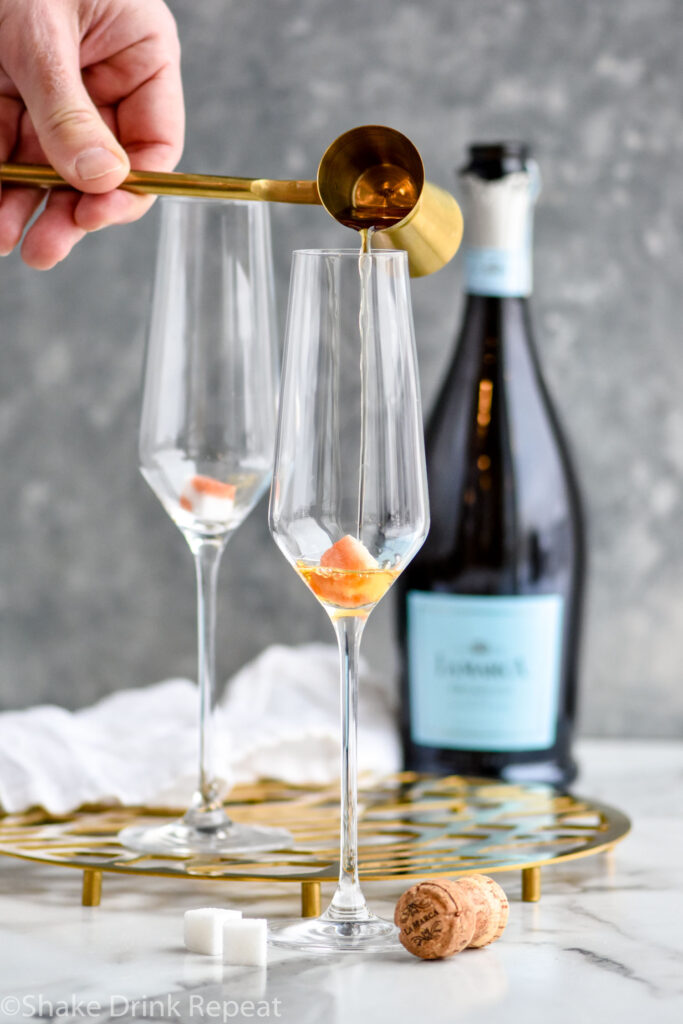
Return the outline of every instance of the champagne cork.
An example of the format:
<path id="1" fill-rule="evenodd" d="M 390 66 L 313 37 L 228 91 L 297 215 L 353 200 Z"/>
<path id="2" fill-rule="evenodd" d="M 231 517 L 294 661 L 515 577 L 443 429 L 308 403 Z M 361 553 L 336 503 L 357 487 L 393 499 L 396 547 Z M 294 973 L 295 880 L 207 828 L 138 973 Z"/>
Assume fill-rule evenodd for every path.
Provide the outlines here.
<path id="1" fill-rule="evenodd" d="M 471 905 L 469 893 L 458 888 L 456 883 L 447 879 L 419 883 L 409 889 L 399 898 L 393 919 L 400 930 L 399 940 L 408 951 L 423 959 L 435 959 L 449 957 L 466 948 L 474 935 L 476 914 Z"/>
<path id="2" fill-rule="evenodd" d="M 460 878 L 456 884 L 469 894 L 475 914 L 475 932 L 469 944 L 470 948 L 480 948 L 496 940 L 502 935 L 508 920 L 509 906 L 505 892 L 495 880 L 487 876 L 476 874 Z"/>
<path id="3" fill-rule="evenodd" d="M 504 891 L 491 877 L 476 874 L 464 877 L 456 881 L 448 879 L 430 880 L 411 887 L 399 898 L 393 919 L 400 930 L 399 940 L 409 952 L 423 959 L 433 959 L 449 957 L 467 948 L 480 948 L 496 940 L 502 935 L 508 919 L 509 907 Z"/>

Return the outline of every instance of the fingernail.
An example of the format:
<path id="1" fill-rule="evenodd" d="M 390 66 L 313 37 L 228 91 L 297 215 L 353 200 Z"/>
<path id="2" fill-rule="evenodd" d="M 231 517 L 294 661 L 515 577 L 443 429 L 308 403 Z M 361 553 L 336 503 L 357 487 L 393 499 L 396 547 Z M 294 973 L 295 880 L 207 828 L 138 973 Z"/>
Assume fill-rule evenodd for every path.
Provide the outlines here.
<path id="1" fill-rule="evenodd" d="M 84 150 L 77 158 L 75 164 L 76 171 L 80 178 L 85 181 L 97 179 L 113 171 L 121 169 L 124 165 L 120 158 L 110 150 L 102 147 L 94 147 Z"/>

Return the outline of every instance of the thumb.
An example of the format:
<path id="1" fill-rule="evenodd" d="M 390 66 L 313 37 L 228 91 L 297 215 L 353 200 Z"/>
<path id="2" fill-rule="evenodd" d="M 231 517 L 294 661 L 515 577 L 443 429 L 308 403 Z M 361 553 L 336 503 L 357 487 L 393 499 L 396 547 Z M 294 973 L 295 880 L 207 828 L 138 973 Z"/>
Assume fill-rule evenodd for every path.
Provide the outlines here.
<path id="1" fill-rule="evenodd" d="M 79 41 L 76 34 L 72 36 L 69 25 L 64 23 L 47 25 L 43 20 L 39 30 L 40 39 L 26 39 L 32 32 L 23 35 L 31 50 L 22 57 L 21 46 L 12 67 L 7 68 L 24 101 L 40 144 L 49 162 L 71 185 L 85 192 L 102 193 L 117 188 L 131 168 L 126 153 L 102 119 L 85 87 L 81 76 L 79 56 Z"/>

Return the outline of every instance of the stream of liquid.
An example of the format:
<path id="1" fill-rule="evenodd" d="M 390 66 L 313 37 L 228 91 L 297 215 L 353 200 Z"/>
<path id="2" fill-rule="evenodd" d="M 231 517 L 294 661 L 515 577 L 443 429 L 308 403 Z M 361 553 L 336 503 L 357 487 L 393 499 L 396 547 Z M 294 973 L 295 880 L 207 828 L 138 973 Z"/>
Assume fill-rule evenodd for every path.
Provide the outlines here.
<path id="1" fill-rule="evenodd" d="M 356 183 L 352 206 L 337 218 L 343 223 L 359 231 L 361 244 L 359 256 L 360 300 L 359 318 L 360 354 L 361 411 L 358 498 L 356 536 L 361 541 L 365 500 L 365 477 L 367 468 L 368 370 L 369 355 L 373 350 L 373 339 L 374 324 L 372 304 L 372 236 L 375 231 L 392 227 L 404 219 L 416 205 L 419 196 L 417 182 L 402 168 L 387 163 L 369 169 Z"/>
<path id="2" fill-rule="evenodd" d="M 364 518 L 366 461 L 367 453 L 368 371 L 368 355 L 373 341 L 372 291 L 372 237 L 374 226 L 360 230 L 361 243 L 359 257 L 360 294 L 359 315 L 361 408 L 359 472 L 358 487 L 357 538 L 362 540 L 362 529 Z"/>

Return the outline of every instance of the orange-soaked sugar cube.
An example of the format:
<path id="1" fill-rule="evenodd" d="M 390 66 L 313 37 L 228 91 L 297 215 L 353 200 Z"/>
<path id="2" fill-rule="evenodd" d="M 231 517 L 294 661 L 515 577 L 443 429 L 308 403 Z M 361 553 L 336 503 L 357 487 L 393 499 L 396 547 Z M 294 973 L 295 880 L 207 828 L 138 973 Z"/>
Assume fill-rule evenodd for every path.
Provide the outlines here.
<path id="1" fill-rule="evenodd" d="M 320 568 L 335 568 L 359 571 L 377 568 L 379 564 L 360 540 L 350 535 L 346 535 L 325 551 L 320 560 Z"/>
<path id="2" fill-rule="evenodd" d="M 364 544 L 348 534 L 333 545 L 323 554 L 317 567 L 300 565 L 300 572 L 315 594 L 326 604 L 349 610 L 366 608 L 378 602 L 396 577 L 396 571 L 391 569 L 381 569 Z"/>
<path id="3" fill-rule="evenodd" d="M 183 487 L 179 502 L 181 508 L 203 519 L 221 521 L 229 517 L 233 510 L 236 488 L 234 484 L 224 483 L 209 476 L 195 475 L 188 479 Z"/>
<path id="4" fill-rule="evenodd" d="M 196 475 L 191 478 L 190 485 L 197 493 L 209 494 L 218 497 L 234 501 L 236 490 L 235 485 L 222 482 L 206 475 Z"/>

